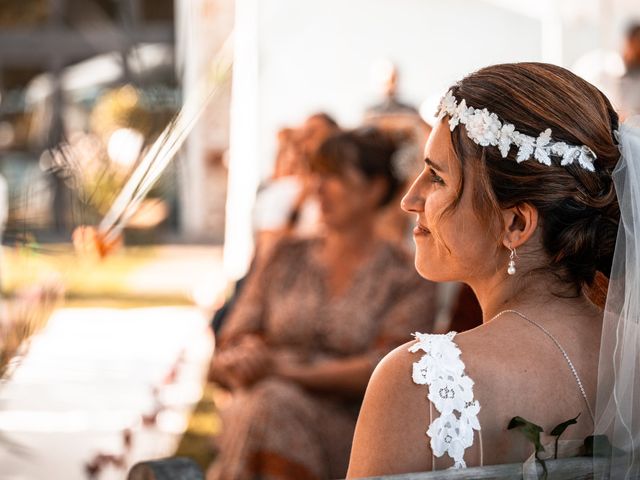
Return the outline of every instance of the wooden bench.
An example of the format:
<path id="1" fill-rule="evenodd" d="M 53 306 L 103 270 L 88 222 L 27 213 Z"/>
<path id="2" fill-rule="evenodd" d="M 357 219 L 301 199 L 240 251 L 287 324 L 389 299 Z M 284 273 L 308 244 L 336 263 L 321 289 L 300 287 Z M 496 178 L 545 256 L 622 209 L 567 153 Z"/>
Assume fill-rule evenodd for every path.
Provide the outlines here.
<path id="1" fill-rule="evenodd" d="M 500 480 L 522 479 L 522 463 L 497 465 L 454 470 L 447 470 L 374 477 L 370 477 L 366 480 L 473 480 L 491 479 Z M 196 463 L 187 458 L 179 457 L 175 457 L 139 463 L 130 470 L 127 480 L 204 480 L 204 474 Z M 609 467 L 606 459 L 593 459 L 589 457 L 578 457 L 558 460 L 550 460 L 546 461 L 548 472 L 548 480 L 560 479 L 567 480 L 584 480 L 591 479 L 614 480 L 620 477 L 616 475 L 610 476 L 602 473 Z M 543 468 L 538 464 L 538 477 L 542 478 Z"/>
<path id="2" fill-rule="evenodd" d="M 520 462 L 513 464 L 504 464 L 453 470 L 443 470 L 431 472 L 425 472 L 376 477 L 371 477 L 367 480 L 381 479 L 388 480 L 472 480 L 491 479 L 500 480 L 523 479 L 523 466 Z M 557 460 L 547 460 L 548 480 L 560 479 L 575 480 L 597 479 L 608 480 L 609 476 L 603 474 L 608 464 L 606 459 L 594 459 L 590 457 L 576 457 Z M 543 469 L 539 463 L 537 466 L 538 478 L 542 478 Z"/>

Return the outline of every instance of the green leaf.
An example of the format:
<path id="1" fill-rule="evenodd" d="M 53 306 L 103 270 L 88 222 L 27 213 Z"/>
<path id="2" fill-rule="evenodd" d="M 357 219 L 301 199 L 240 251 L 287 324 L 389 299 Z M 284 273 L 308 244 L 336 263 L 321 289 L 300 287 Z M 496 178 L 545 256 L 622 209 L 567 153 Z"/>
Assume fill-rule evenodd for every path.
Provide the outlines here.
<path id="1" fill-rule="evenodd" d="M 508 425 L 508 430 L 518 428 L 522 433 L 535 447 L 535 457 L 540 463 L 543 469 L 542 480 L 547 480 L 548 473 L 545 461 L 539 457 L 539 454 L 545 450 L 540 441 L 540 435 L 543 431 L 543 428 L 519 416 L 517 416 L 512 418 Z"/>
<path id="2" fill-rule="evenodd" d="M 580 413 L 575 417 L 559 424 L 555 427 L 553 429 L 550 434 L 551 436 L 555 436 L 559 437 L 569 426 L 577 423 L 577 419 L 579 418 L 580 414 Z"/>
<path id="3" fill-rule="evenodd" d="M 512 418 L 507 427 L 509 429 L 519 428 L 523 435 L 534 445 L 536 453 L 543 452 L 544 448 L 541 443 L 539 434 L 543 432 L 543 428 L 519 416 L 517 416 Z"/>
<path id="4" fill-rule="evenodd" d="M 558 457 L 558 446 L 560 437 L 565 430 L 571 425 L 576 424 L 579 417 L 580 413 L 574 418 L 561 423 L 552 429 L 550 436 L 556 436 L 555 443 L 555 449 L 554 458 L 557 459 Z"/>

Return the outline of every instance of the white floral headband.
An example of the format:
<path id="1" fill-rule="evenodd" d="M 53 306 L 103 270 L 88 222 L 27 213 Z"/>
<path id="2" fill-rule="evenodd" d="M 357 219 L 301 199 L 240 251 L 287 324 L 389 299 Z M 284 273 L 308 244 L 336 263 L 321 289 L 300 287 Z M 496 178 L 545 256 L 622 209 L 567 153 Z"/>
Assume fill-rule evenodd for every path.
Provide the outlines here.
<path id="1" fill-rule="evenodd" d="M 491 113 L 485 108 L 480 110 L 467 106 L 464 99 L 458 102 L 450 89 L 441 102 L 439 108 L 438 119 L 442 119 L 446 115 L 450 116 L 449 123 L 451 132 L 460 124 L 464 125 L 469 138 L 481 146 L 497 146 L 503 158 L 506 158 L 512 145 L 518 146 L 518 153 L 516 159 L 518 163 L 531 159 L 532 157 L 540 163 L 551 166 L 550 155 L 562 157 L 561 164 L 563 166 L 571 164 L 577 160 L 581 167 L 591 172 L 595 171 L 593 163 L 597 158 L 596 154 L 586 145 L 576 146 L 561 142 L 551 141 L 551 129 L 547 129 L 536 138 L 521 133 L 515 130 L 515 125 L 502 122 L 495 113 Z"/>

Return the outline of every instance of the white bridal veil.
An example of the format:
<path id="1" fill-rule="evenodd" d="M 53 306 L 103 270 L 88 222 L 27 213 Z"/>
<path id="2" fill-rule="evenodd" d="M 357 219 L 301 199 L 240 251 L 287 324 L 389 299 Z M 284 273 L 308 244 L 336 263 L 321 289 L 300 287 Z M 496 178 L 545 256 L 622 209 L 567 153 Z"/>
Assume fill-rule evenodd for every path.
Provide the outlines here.
<path id="1" fill-rule="evenodd" d="M 604 316 L 599 365 L 595 434 L 606 434 L 615 450 L 611 456 L 611 478 L 640 478 L 640 173 L 640 116 L 636 116 L 622 124 L 617 134 L 621 157 L 613 173 L 613 177 L 621 214 Z"/>

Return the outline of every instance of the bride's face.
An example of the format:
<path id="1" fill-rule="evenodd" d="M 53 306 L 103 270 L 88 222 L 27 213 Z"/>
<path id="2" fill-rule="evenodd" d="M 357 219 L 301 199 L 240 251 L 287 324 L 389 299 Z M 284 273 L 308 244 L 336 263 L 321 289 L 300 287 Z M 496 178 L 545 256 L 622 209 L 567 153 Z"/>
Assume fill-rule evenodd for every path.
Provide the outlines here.
<path id="1" fill-rule="evenodd" d="M 454 153 L 447 121 L 443 120 L 436 125 L 430 136 L 425 149 L 425 167 L 402 200 L 402 207 L 405 211 L 416 214 L 416 224 L 413 234 L 416 247 L 415 267 L 422 276 L 433 281 L 458 281 L 471 282 L 488 275 L 494 275 L 499 267 L 498 244 L 495 234 L 495 226 L 490 225 L 478 215 L 479 205 L 474 209 L 474 188 L 480 188 L 474 184 L 475 177 L 471 167 L 465 168 L 463 193 L 456 204 L 459 195 L 462 173 L 460 163 Z M 473 165 L 473 161 L 466 163 Z"/>

